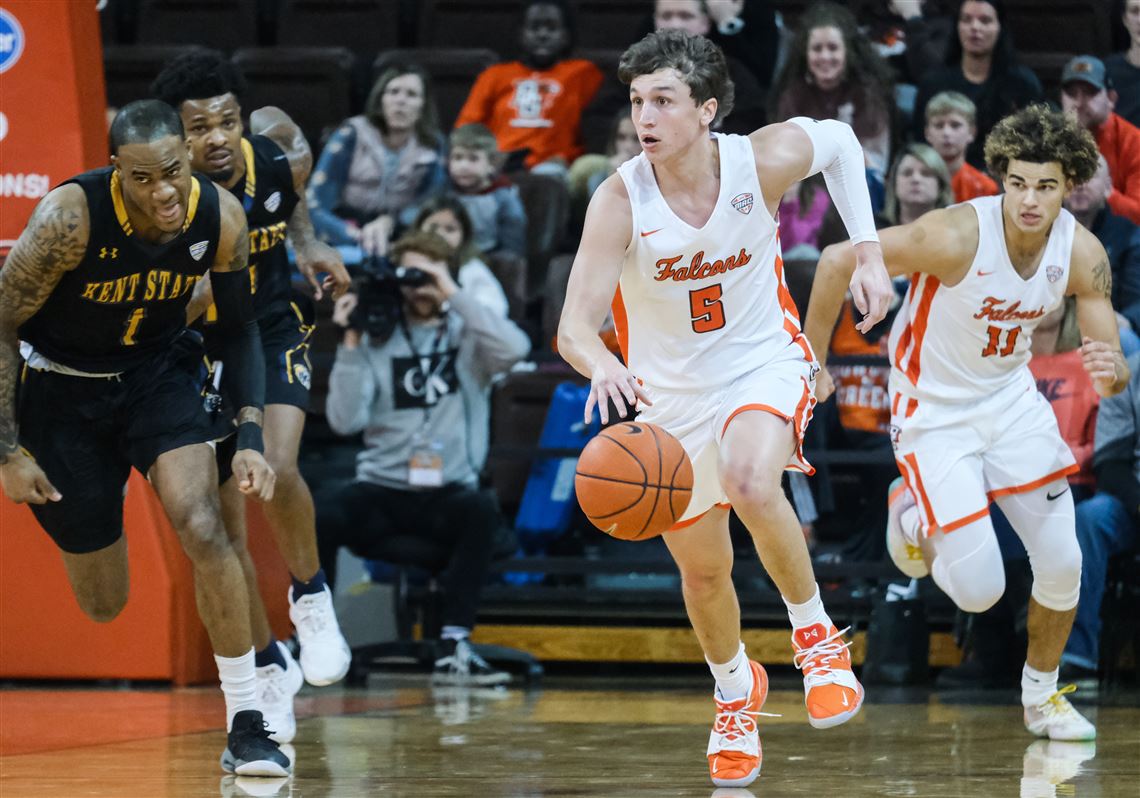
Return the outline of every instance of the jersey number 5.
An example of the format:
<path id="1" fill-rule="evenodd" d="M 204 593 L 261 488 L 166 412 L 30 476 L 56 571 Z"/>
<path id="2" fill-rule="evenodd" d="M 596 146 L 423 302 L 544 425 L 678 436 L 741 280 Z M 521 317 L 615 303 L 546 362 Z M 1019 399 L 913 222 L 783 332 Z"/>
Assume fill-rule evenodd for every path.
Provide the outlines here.
<path id="1" fill-rule="evenodd" d="M 131 346 L 137 344 L 135 337 L 139 326 L 146 314 L 146 309 L 142 307 L 134 309 L 126 320 L 124 333 L 121 338 L 121 343 L 125 346 Z"/>
<path id="2" fill-rule="evenodd" d="M 704 333 L 723 328 L 725 324 L 725 319 L 723 305 L 721 301 L 722 291 L 721 284 L 714 284 L 704 288 L 690 291 L 691 326 L 695 333 Z"/>
<path id="3" fill-rule="evenodd" d="M 983 358 L 995 355 L 1006 357 L 1013 353 L 1022 327 L 1018 326 L 1007 330 L 994 326 L 987 326 L 988 342 L 982 353 Z M 1002 332 L 1006 333 L 1005 345 L 999 349 Z"/>

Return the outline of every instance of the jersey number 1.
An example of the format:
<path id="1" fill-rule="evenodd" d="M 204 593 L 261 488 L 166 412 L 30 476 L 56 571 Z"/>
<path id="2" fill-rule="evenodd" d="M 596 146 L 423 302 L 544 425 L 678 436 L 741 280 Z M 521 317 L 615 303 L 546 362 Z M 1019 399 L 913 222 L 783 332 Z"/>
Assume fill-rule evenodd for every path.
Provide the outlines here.
<path id="1" fill-rule="evenodd" d="M 132 346 L 138 343 L 135 338 L 139 326 L 146 314 L 146 308 L 140 307 L 133 310 L 125 323 L 125 329 L 120 342 L 125 346 Z"/>
<path id="2" fill-rule="evenodd" d="M 995 355 L 1006 357 L 1013 353 L 1022 327 L 1018 326 L 1007 330 L 994 326 L 987 326 L 988 342 L 982 353 L 983 358 Z M 999 349 L 1002 332 L 1006 332 L 1006 343 Z"/>
<path id="3" fill-rule="evenodd" d="M 723 305 L 721 301 L 722 289 L 721 284 L 714 284 L 704 288 L 690 291 L 691 326 L 695 333 L 704 333 L 723 328 L 725 324 L 725 319 Z"/>

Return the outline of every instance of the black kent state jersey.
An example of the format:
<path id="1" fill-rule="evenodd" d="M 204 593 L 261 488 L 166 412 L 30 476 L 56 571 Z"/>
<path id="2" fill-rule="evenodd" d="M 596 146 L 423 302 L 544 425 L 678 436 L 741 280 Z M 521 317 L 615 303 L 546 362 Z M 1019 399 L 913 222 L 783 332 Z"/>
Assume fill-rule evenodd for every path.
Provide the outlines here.
<path id="1" fill-rule="evenodd" d="M 141 239 L 134 232 L 126 210 L 117 172 L 109 166 L 64 181 L 79 185 L 85 193 L 90 221 L 90 236 L 84 256 L 77 267 L 64 275 L 44 304 L 19 330 L 19 337 L 44 356 L 67 367 L 91 373 L 122 372 L 141 364 L 170 344 L 186 327 L 186 310 L 194 288 L 215 262 L 221 224 L 217 187 L 205 176 L 193 175 L 183 230 L 170 241 L 159 245 Z"/>
<path id="2" fill-rule="evenodd" d="M 256 312 L 259 320 L 272 310 L 288 310 L 292 294 L 291 273 L 285 247 L 287 224 L 299 200 L 294 188 L 292 172 L 286 155 L 275 142 L 263 135 L 242 139 L 242 155 L 245 165 L 245 177 L 230 190 L 241 201 L 246 213 L 249 230 L 250 252 L 249 260 Z"/>

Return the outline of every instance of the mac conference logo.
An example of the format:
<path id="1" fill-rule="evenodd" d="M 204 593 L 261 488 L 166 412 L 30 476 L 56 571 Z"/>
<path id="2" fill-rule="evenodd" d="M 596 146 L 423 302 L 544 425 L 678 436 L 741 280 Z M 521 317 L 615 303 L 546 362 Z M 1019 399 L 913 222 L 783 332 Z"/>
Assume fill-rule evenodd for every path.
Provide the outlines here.
<path id="1" fill-rule="evenodd" d="M 24 33 L 16 17 L 8 11 L 0 9 L 0 73 L 5 72 L 17 63 L 23 52 L 25 41 Z"/>

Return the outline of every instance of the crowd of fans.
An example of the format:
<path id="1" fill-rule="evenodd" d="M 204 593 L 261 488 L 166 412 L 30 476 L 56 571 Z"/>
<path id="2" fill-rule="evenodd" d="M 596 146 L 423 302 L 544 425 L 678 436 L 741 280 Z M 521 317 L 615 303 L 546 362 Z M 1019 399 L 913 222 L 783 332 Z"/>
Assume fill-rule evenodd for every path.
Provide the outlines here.
<path id="1" fill-rule="evenodd" d="M 361 113 L 344 121 L 321 143 L 307 196 L 317 234 L 328 243 L 357 249 L 357 261 L 386 256 L 397 266 L 432 264 L 449 275 L 445 295 L 409 316 L 446 317 L 447 338 L 404 327 L 408 340 L 392 349 L 399 330 L 362 329 L 353 298 L 336 307 L 335 322 L 346 330 L 333 367 L 327 407 L 329 425 L 339 433 L 365 432 L 354 487 L 338 487 L 318 523 L 323 559 L 343 545 L 367 557 L 385 528 L 416 522 L 376 510 L 376 496 L 401 490 L 390 474 L 418 456 L 433 466 L 413 503 L 423 528 L 456 551 L 449 578 L 460 604 L 449 605 L 447 624 L 472 626 L 478 592 L 491 526 L 508 523 L 478 486 L 486 455 L 488 397 L 495 378 L 528 356 L 554 361 L 549 336 L 537 323 L 559 299 L 538 285 L 511 285 L 503 276 L 528 273 L 528 211 L 518 184 L 530 174 L 553 178 L 571 209 L 565 229 L 555 230 L 555 249 L 571 253 L 585 205 L 601 181 L 640 149 L 621 84 L 578 52 L 574 8 L 564 0 L 524 2 L 515 31 L 504 31 L 502 46 L 519 54 L 477 74 L 452 130 L 441 130 L 430 73 L 411 60 L 391 66 L 374 82 Z M 767 0 L 655 0 L 644 28 L 678 28 L 710 37 L 726 51 L 736 87 L 735 109 L 720 123 L 723 132 L 741 133 L 795 116 L 838 119 L 851 125 L 865 150 L 867 182 L 882 225 L 905 224 L 934 208 L 1002 191 L 981 157 L 986 134 L 1001 117 L 1032 102 L 1048 101 L 1075 115 L 1094 136 L 1104 158 L 1096 177 L 1073 190 L 1065 205 L 1106 246 L 1111 262 L 1116 305 L 1126 354 L 1140 349 L 1133 327 L 1140 324 L 1140 85 L 1140 0 L 1118 0 L 1114 14 L 1131 41 L 1124 52 L 1078 55 L 1064 66 L 1055 97 L 1019 58 L 1003 0 L 881 0 L 858 3 L 818 2 L 788 24 Z M 1054 391 L 1061 423 L 1082 465 L 1078 517 L 1087 581 L 1067 661 L 1081 668 L 1096 669 L 1097 612 L 1107 559 L 1134 545 L 1140 493 L 1137 463 L 1140 394 L 1134 389 L 1100 405 L 1091 390 Z M 864 335 L 846 311 L 832 341 L 838 410 L 825 436 L 832 447 L 889 451 L 886 348 L 889 320 Z M 791 283 L 796 268 L 810 272 L 822 248 L 845 237 L 821 180 L 807 180 L 787 193 L 779 218 Z M 845 547 L 846 556 L 879 559 L 889 471 L 866 470 L 866 512 L 844 516 L 861 543 Z M 1033 368 L 1043 390 L 1082 379 L 1071 341 L 1063 334 L 1070 316 L 1058 316 L 1055 334 L 1035 348 Z M 407 385 L 391 384 L 397 368 L 407 369 Z M 588 152 L 586 141 L 605 141 L 603 152 Z M 843 366 L 843 355 L 861 357 L 859 365 Z M 322 563 L 332 579 L 336 563 Z"/>

